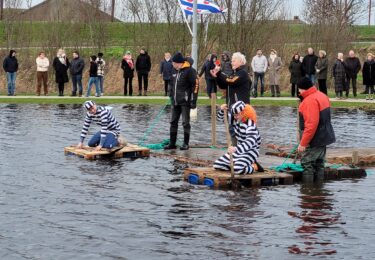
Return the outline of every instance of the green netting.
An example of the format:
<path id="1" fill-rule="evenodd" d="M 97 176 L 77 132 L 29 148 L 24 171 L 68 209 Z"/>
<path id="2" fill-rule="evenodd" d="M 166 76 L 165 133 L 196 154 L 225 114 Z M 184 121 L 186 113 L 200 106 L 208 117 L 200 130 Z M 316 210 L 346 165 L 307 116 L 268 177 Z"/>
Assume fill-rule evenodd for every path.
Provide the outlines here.
<path id="1" fill-rule="evenodd" d="M 167 139 L 163 140 L 161 143 L 151 144 L 147 144 L 142 146 L 148 148 L 150 149 L 153 150 L 161 150 L 165 148 L 163 147 L 169 144 L 169 139 Z"/>
<path id="2" fill-rule="evenodd" d="M 269 168 L 278 172 L 284 172 L 289 170 L 297 172 L 303 172 L 304 170 L 301 164 L 287 163 L 282 163 L 284 164 L 277 166 L 271 167 Z"/>

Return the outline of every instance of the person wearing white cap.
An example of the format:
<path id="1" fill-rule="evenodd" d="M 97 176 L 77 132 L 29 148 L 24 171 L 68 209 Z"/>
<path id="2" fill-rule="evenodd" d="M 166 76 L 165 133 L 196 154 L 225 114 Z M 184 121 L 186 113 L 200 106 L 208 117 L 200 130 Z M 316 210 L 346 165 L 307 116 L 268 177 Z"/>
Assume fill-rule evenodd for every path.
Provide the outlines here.
<path id="1" fill-rule="evenodd" d="M 84 140 L 87 134 L 92 121 L 96 123 L 101 126 L 101 130 L 96 133 L 88 142 L 88 146 L 92 147 L 96 147 L 97 152 L 103 148 L 112 148 L 119 145 L 118 139 L 120 134 L 120 126 L 118 122 L 111 112 L 108 108 L 96 105 L 95 102 L 90 100 L 85 102 L 84 105 L 87 111 L 83 127 L 81 132 L 79 145 L 78 143 L 77 148 L 82 148 Z"/>
<path id="2" fill-rule="evenodd" d="M 233 156 L 234 174 L 250 174 L 256 171 L 260 172 L 264 169 L 257 163 L 257 159 L 259 156 L 259 151 L 261 143 L 261 138 L 256 125 L 256 113 L 252 106 L 246 104 L 242 101 L 237 101 L 231 108 L 235 121 L 233 124 L 233 128 L 238 145 L 229 147 L 227 153 L 214 162 L 214 169 L 228 171 L 230 171 L 230 152 Z M 227 104 L 223 104 L 218 114 L 218 119 L 222 121 L 226 115 L 224 114 L 227 108 Z"/>

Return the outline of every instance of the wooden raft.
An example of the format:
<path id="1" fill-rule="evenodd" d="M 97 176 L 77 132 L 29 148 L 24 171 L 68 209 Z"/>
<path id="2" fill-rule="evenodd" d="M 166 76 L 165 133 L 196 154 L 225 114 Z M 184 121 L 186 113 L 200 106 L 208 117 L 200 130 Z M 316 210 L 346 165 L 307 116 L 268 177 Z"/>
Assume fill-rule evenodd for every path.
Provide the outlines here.
<path id="1" fill-rule="evenodd" d="M 126 146 L 120 147 L 116 147 L 112 149 L 103 149 L 100 151 L 95 151 L 95 148 L 93 147 L 84 146 L 82 149 L 79 149 L 74 146 L 64 147 L 64 151 L 66 155 L 76 155 L 80 157 L 88 160 L 92 160 L 111 157 L 118 158 L 133 158 L 150 157 L 150 149 L 142 147 L 132 144 L 127 144 Z"/>
<path id="2" fill-rule="evenodd" d="M 213 168 L 188 168 L 184 170 L 184 179 L 192 184 L 204 185 L 216 188 L 226 188 L 230 187 L 231 183 L 231 176 L 230 172 L 216 170 Z M 268 186 L 273 185 L 289 185 L 293 184 L 293 175 L 285 173 L 279 173 L 269 170 L 264 171 L 266 172 L 243 175 L 235 175 L 235 180 L 236 180 L 246 187 Z"/>

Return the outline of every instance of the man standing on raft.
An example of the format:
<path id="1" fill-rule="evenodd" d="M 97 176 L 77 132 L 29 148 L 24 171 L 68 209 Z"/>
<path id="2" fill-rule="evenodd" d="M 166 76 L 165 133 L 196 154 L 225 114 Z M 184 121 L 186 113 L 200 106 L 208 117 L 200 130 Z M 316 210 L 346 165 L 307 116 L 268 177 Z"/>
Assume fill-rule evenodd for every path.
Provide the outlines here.
<path id="1" fill-rule="evenodd" d="M 120 134 L 120 126 L 118 122 L 111 112 L 108 108 L 96 105 L 94 101 L 85 101 L 84 106 L 87 110 L 87 112 L 82 130 L 81 132 L 80 141 L 76 148 L 82 148 L 84 140 L 87 134 L 92 121 L 96 123 L 101 127 L 101 131 L 99 131 L 92 137 L 88 143 L 88 146 L 92 147 L 96 147 L 95 151 L 100 151 L 102 147 L 110 149 L 119 145 L 118 139 Z"/>
<path id="2" fill-rule="evenodd" d="M 232 126 L 237 140 L 237 145 L 229 147 L 227 153 L 214 162 L 214 169 L 229 171 L 231 163 L 229 153 L 232 153 L 233 157 L 234 174 L 250 174 L 256 171 L 263 171 L 263 168 L 257 163 L 257 159 L 259 156 L 259 151 L 261 143 L 260 135 L 256 125 L 256 113 L 252 106 L 246 104 L 242 101 L 239 101 L 232 105 L 231 111 L 235 121 Z M 225 114 L 227 111 L 227 105 L 223 104 L 217 116 L 220 121 L 223 121 Z"/>
<path id="3" fill-rule="evenodd" d="M 190 63 L 186 60 L 180 52 L 177 52 L 172 59 L 173 68 L 174 67 L 169 85 L 169 95 L 171 99 L 172 115 L 170 129 L 170 143 L 164 147 L 165 150 L 176 149 L 176 145 L 179 119 L 182 115 L 182 123 L 184 130 L 184 142 L 180 149 L 181 150 L 189 150 L 190 128 L 191 130 L 190 121 L 190 109 L 196 108 L 197 96 L 194 91 L 198 83 L 196 71 L 192 68 Z"/>

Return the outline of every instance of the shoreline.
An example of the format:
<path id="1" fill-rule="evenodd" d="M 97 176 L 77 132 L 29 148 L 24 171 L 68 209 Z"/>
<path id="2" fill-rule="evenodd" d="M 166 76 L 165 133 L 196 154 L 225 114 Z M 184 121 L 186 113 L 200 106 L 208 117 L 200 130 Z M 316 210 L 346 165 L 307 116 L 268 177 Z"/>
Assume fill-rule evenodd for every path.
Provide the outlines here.
<path id="1" fill-rule="evenodd" d="M 65 97 L 51 96 L 20 95 L 14 96 L 6 96 L 0 95 L 0 103 L 5 104 L 81 104 L 85 101 L 91 99 L 100 104 L 133 104 L 156 105 L 166 105 L 168 101 L 168 97 L 160 96 L 131 96 L 133 97 L 125 96 L 113 96 L 91 97 L 77 97 L 63 96 Z M 375 109 L 375 100 L 366 100 L 362 98 L 350 98 L 342 100 L 338 100 L 335 98 L 330 98 L 331 106 L 335 108 L 356 108 L 370 110 Z M 298 98 L 284 97 L 275 98 L 269 97 L 258 97 L 256 98 L 251 98 L 251 104 L 255 106 L 277 106 L 296 107 L 298 102 Z M 211 103 L 210 99 L 205 96 L 200 96 L 198 99 L 198 105 L 210 105 Z M 217 99 L 217 104 L 224 104 L 224 99 Z"/>

